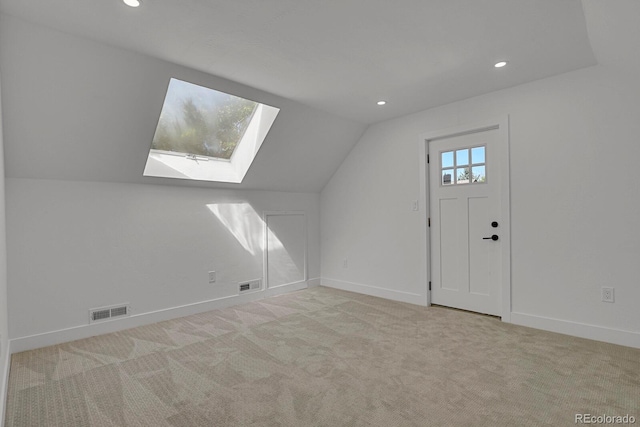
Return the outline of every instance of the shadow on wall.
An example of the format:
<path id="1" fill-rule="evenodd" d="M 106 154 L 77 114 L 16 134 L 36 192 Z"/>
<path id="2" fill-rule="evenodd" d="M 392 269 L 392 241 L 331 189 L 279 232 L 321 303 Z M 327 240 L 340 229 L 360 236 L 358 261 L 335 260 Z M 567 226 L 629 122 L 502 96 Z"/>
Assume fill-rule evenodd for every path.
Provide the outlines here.
<path id="1" fill-rule="evenodd" d="M 269 287 L 275 287 L 306 280 L 305 265 L 306 231 L 304 215 L 266 215 L 263 219 L 250 204 L 246 202 L 238 203 L 220 203 L 208 204 L 207 207 L 243 248 L 254 257 L 261 256 L 266 252 L 266 279 Z M 265 229 L 267 234 L 265 239 Z"/>

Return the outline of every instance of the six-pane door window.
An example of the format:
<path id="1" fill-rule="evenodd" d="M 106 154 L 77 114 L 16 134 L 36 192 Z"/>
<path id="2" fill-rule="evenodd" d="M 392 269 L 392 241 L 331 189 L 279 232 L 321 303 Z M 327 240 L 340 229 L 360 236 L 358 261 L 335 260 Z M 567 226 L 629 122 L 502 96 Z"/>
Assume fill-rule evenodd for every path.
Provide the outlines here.
<path id="1" fill-rule="evenodd" d="M 443 152 L 441 154 L 441 185 L 456 185 L 474 183 L 482 183 L 486 182 L 486 169 L 485 146 L 473 147 Z"/>

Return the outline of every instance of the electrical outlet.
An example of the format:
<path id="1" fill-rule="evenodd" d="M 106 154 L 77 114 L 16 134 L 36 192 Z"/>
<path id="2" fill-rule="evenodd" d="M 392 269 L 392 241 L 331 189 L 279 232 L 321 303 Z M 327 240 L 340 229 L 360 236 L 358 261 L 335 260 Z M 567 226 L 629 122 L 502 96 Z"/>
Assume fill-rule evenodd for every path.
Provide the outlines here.
<path id="1" fill-rule="evenodd" d="M 613 303 L 615 300 L 614 288 L 610 287 L 603 287 L 601 288 L 602 294 L 602 301 L 604 302 L 608 302 Z"/>
<path id="2" fill-rule="evenodd" d="M 209 271 L 209 283 L 215 283 L 216 281 L 216 272 L 214 271 Z"/>
<path id="3" fill-rule="evenodd" d="M 348 268 L 348 260 L 349 259 L 345 258 L 343 260 L 343 268 Z"/>

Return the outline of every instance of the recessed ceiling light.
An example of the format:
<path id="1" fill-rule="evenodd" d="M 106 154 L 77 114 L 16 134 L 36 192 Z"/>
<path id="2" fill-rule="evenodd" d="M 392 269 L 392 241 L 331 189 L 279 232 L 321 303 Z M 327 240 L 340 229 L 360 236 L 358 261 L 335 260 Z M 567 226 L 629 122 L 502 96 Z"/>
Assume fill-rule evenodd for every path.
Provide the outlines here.
<path id="1" fill-rule="evenodd" d="M 377 102 L 377 105 L 382 106 L 386 104 L 386 101 L 382 100 L 381 100 Z"/>
<path id="2" fill-rule="evenodd" d="M 141 0 L 123 0 L 123 2 L 127 5 L 131 7 L 138 7 L 142 4 Z"/>
<path id="3" fill-rule="evenodd" d="M 505 61 L 500 61 L 502 62 L 498 62 L 493 66 L 496 68 L 501 68 L 507 65 L 507 62 Z"/>

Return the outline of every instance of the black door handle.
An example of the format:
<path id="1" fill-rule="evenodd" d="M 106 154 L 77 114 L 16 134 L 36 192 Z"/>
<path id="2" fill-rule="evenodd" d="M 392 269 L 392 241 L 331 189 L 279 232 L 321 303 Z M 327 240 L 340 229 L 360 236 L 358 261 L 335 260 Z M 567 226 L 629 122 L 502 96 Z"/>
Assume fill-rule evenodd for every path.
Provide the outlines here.
<path id="1" fill-rule="evenodd" d="M 482 238 L 485 240 L 490 240 L 497 241 L 499 238 L 499 236 L 495 234 L 490 237 L 486 237 Z"/>

